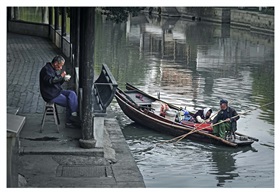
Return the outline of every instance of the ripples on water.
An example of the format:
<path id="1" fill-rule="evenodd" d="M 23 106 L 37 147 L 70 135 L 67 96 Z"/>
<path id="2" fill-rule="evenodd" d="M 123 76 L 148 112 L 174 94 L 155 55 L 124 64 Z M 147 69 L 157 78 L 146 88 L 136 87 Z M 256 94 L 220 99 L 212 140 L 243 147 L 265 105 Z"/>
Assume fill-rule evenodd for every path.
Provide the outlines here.
<path id="1" fill-rule="evenodd" d="M 274 173 L 270 166 L 274 164 L 273 158 L 264 157 L 259 155 L 258 150 L 253 147 L 231 148 L 196 142 L 186 139 L 176 144 L 170 143 L 161 143 L 174 137 L 152 131 L 132 122 L 126 117 L 121 116 L 123 132 L 126 137 L 129 146 L 144 178 L 147 187 L 192 187 L 194 188 L 201 187 L 268 187 L 271 183 L 271 177 Z M 261 151 L 261 147 L 257 146 Z"/>

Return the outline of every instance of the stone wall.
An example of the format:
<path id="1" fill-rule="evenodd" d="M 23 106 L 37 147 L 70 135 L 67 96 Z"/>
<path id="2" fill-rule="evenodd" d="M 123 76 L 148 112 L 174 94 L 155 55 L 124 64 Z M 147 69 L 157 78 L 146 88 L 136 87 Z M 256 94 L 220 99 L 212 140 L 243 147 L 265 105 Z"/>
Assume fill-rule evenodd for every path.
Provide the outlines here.
<path id="1" fill-rule="evenodd" d="M 242 10 L 231 8 L 225 8 L 203 7 L 171 7 L 167 8 L 163 7 L 161 9 L 161 15 L 167 17 L 175 17 L 175 16 L 184 18 L 196 21 L 207 21 L 214 22 L 222 24 L 227 23 L 232 27 L 237 28 L 241 28 L 246 30 L 255 31 L 261 33 L 266 33 L 274 35 L 274 15 L 270 15 L 264 14 L 257 12 L 252 11 Z M 152 14 L 156 15 L 160 14 L 158 13 L 159 8 L 154 8 Z"/>
<path id="2" fill-rule="evenodd" d="M 177 9 L 180 13 L 181 15 L 181 17 L 188 18 L 199 21 L 208 21 L 222 23 L 230 23 L 230 9 L 228 8 L 220 8 L 202 7 L 195 8 L 191 7 L 177 7 Z"/>

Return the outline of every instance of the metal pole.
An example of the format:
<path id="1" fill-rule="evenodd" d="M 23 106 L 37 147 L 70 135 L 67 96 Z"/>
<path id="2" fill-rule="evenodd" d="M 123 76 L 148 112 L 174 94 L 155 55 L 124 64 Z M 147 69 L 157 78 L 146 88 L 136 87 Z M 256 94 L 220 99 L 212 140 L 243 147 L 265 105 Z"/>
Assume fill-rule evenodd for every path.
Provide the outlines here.
<path id="1" fill-rule="evenodd" d="M 87 148 L 91 148 L 95 147 L 95 143 L 93 131 L 93 108 L 94 100 L 93 94 L 94 72 L 94 37 L 95 15 L 95 8 L 89 7 L 82 7 L 80 13 L 81 17 L 80 36 L 80 59 L 81 63 L 80 64 L 83 76 L 79 78 L 82 79 L 83 96 L 82 103 L 82 138 L 80 141 L 80 146 Z M 92 146 L 85 146 L 85 144 L 90 145 Z"/>

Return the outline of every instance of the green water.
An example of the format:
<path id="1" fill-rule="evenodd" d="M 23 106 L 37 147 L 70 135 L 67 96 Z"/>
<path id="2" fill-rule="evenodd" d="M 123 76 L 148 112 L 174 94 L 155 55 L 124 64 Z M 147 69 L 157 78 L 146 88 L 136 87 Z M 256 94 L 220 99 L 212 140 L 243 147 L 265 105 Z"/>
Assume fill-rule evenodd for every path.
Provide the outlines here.
<path id="1" fill-rule="evenodd" d="M 96 20 L 95 69 L 98 73 L 102 63 L 107 63 L 118 83 L 120 88 L 125 89 L 124 84 L 128 82 L 155 96 L 159 91 L 162 99 L 179 106 L 185 107 L 192 112 L 205 107 L 211 107 L 215 113 L 219 108 L 219 99 L 224 98 L 229 100 L 231 105 L 237 112 L 242 113 L 252 109 L 257 109 L 241 117 L 238 123 L 238 132 L 260 139 L 251 146 L 253 147 L 233 149 L 194 142 L 187 139 L 176 145 L 170 144 L 155 148 L 149 148 L 161 140 L 173 137 L 157 133 L 136 124 L 124 115 L 117 103 L 113 101 L 112 107 L 116 114 L 128 143 L 143 176 L 147 187 L 274 187 L 274 105 L 262 106 L 274 100 L 274 37 L 210 23 L 188 21 L 181 19 L 152 18 L 141 16 L 133 19 L 128 23 L 114 24 L 97 15 Z"/>

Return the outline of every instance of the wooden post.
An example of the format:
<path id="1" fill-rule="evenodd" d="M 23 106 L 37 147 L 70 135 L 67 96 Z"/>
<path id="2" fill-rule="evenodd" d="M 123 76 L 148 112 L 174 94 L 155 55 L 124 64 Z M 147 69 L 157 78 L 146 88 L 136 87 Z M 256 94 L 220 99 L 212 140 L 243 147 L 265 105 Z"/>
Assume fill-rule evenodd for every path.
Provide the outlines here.
<path id="1" fill-rule="evenodd" d="M 53 8 L 55 9 L 55 30 L 59 30 L 59 8 L 57 7 Z"/>
<path id="2" fill-rule="evenodd" d="M 14 7 L 14 20 L 19 20 L 20 11 L 19 7 Z"/>
<path id="3" fill-rule="evenodd" d="M 12 14 L 11 7 L 7 7 L 7 21 L 10 21 L 12 18 Z"/>
<path id="4" fill-rule="evenodd" d="M 47 24 L 48 22 L 48 7 L 43 7 L 41 8 L 42 14 L 42 23 L 43 23 Z"/>
<path id="5" fill-rule="evenodd" d="M 81 8 L 78 7 L 76 13 L 76 24 L 75 22 L 76 30 L 76 49 L 75 47 L 76 51 L 75 50 L 76 54 L 75 61 L 76 62 L 76 66 L 79 67 L 80 67 L 80 32 L 81 34 L 80 30 L 80 26 L 81 18 L 80 16 Z M 81 88 L 81 85 L 80 86 Z"/>
<path id="6" fill-rule="evenodd" d="M 53 8 L 51 7 L 48 8 L 49 12 L 49 38 L 51 35 L 51 27 L 53 24 Z M 52 37 L 51 39 L 53 39 Z"/>
<path id="7" fill-rule="evenodd" d="M 61 19 L 62 25 L 61 23 L 62 29 L 61 34 L 62 36 L 66 36 L 66 7 L 61 8 L 62 10 L 62 21 Z"/>
<path id="8" fill-rule="evenodd" d="M 62 12 L 61 27 L 61 48 L 62 52 L 64 48 L 63 44 L 64 40 L 63 40 L 66 35 L 66 8 L 64 7 L 61 8 Z"/>
<path id="9" fill-rule="evenodd" d="M 72 45 L 72 55 L 74 56 L 71 56 L 73 60 L 73 67 L 78 67 L 79 65 L 79 47 L 80 41 L 79 43 L 80 38 L 79 35 L 80 37 L 79 31 L 80 33 L 80 18 L 79 9 L 81 8 L 75 7 L 71 7 L 70 10 L 70 41 Z"/>
<path id="10" fill-rule="evenodd" d="M 83 67 L 79 70 L 82 71 L 82 76 L 80 76 L 80 80 L 82 79 L 82 121 L 82 139 L 80 139 L 80 143 L 81 147 L 86 148 L 94 148 L 96 142 L 93 135 L 93 108 L 94 100 L 93 102 L 94 97 L 93 93 L 94 73 L 94 38 L 95 16 L 95 8 L 91 7 L 82 7 L 80 13 L 80 31 L 80 67 Z"/>
<path id="11" fill-rule="evenodd" d="M 76 17 L 75 16 L 76 8 L 72 7 L 74 8 L 70 8 L 70 40 L 71 48 L 70 52 L 71 66 L 73 68 L 75 67 L 74 60 L 75 56 L 74 58 L 74 52 L 75 54 L 74 50 L 76 46 L 75 41 L 76 36 L 75 33 L 76 35 L 75 25 L 74 27 Z M 74 82 L 76 81 L 75 79 Z"/>

